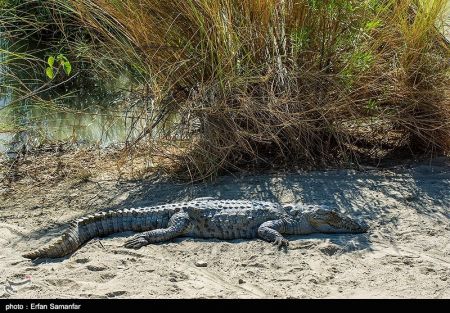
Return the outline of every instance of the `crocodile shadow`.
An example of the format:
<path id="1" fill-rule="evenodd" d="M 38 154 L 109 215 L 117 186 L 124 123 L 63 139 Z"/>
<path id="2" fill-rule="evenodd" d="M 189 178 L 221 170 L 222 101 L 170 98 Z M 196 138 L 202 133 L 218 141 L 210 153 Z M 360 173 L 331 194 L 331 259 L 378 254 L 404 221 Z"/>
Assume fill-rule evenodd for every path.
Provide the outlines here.
<path id="1" fill-rule="evenodd" d="M 304 240 L 322 242 L 327 241 L 342 248 L 341 251 L 348 252 L 371 248 L 370 234 L 376 229 L 380 233 L 379 225 L 387 225 L 394 231 L 399 222 L 395 214 L 399 204 L 406 205 L 431 218 L 442 216 L 450 216 L 448 209 L 450 205 L 450 180 L 448 179 L 450 170 L 450 159 L 444 158 L 435 163 L 420 163 L 407 167 L 372 169 L 363 171 L 349 170 L 332 170 L 295 173 L 281 173 L 254 175 L 224 176 L 211 183 L 181 184 L 170 180 L 148 181 L 135 182 L 135 188 L 130 192 L 124 188 L 123 193 L 128 192 L 129 196 L 121 202 L 103 209 L 117 209 L 149 206 L 194 199 L 201 197 L 213 197 L 221 199 L 242 199 L 272 201 L 281 203 L 298 202 L 309 204 L 326 205 L 366 221 L 370 227 L 368 234 L 315 234 L 303 236 L 288 236 L 289 241 L 300 244 Z M 60 234 L 65 227 L 65 221 L 46 229 L 30 233 L 28 237 L 32 239 L 40 238 L 44 235 L 54 237 Z M 212 241 L 209 239 L 179 238 L 175 240 Z M 380 195 L 389 200 L 388 202 L 379 199 Z M 115 234 L 108 237 L 120 236 L 120 234 Z M 228 241 L 233 243 L 241 240 Z M 430 200 L 434 205 L 430 207 Z"/>

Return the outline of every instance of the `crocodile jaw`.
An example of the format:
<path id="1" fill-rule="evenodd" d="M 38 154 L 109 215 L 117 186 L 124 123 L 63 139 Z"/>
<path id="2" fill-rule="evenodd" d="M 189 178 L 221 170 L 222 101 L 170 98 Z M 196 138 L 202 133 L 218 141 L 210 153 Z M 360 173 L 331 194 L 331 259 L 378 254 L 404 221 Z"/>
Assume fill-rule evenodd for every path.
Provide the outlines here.
<path id="1" fill-rule="evenodd" d="M 351 218 L 341 213 L 334 211 L 320 209 L 313 212 L 308 212 L 308 219 L 310 224 L 317 232 L 326 233 L 363 233 L 368 231 L 368 225 L 360 221 Z"/>

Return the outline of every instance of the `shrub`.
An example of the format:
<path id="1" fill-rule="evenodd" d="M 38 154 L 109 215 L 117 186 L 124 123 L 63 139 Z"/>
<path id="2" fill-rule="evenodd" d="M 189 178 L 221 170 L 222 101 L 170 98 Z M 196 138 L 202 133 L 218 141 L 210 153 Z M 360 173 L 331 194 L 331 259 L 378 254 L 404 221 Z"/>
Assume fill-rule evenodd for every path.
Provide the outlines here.
<path id="1" fill-rule="evenodd" d="M 89 49 L 90 60 L 106 59 L 116 65 L 129 67 L 151 91 L 153 99 L 150 128 L 146 132 L 151 139 L 171 146 L 169 157 L 177 162 L 190 177 L 195 179 L 209 177 L 223 171 L 232 171 L 253 166 L 316 166 L 360 160 L 362 155 L 377 158 L 398 153 L 399 149 L 406 147 L 412 152 L 448 152 L 450 145 L 450 116 L 448 96 L 449 76 L 449 47 L 441 32 L 446 0 L 213 0 L 122 0 L 69 0 L 67 4 L 79 24 L 89 35 L 93 49 Z"/>

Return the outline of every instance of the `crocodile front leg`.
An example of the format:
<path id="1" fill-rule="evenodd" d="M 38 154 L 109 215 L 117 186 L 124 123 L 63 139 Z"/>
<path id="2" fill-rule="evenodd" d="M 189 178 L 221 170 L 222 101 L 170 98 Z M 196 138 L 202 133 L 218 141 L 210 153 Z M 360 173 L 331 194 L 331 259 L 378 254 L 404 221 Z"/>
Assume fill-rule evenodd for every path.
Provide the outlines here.
<path id="1" fill-rule="evenodd" d="M 161 229 L 157 229 L 145 232 L 139 234 L 134 236 L 125 243 L 125 247 L 137 249 L 143 246 L 147 245 L 151 243 L 156 243 L 166 241 L 172 239 L 181 235 L 187 230 L 190 224 L 190 219 L 188 214 L 184 212 L 178 212 L 173 215 L 170 219 L 167 228 Z"/>
<path id="2" fill-rule="evenodd" d="M 286 232 L 287 221 L 283 219 L 279 219 L 265 222 L 259 226 L 258 231 L 258 235 L 263 239 L 269 242 L 274 242 L 272 243 L 280 248 L 283 246 L 287 247 L 289 245 L 289 241 L 280 234 Z"/>

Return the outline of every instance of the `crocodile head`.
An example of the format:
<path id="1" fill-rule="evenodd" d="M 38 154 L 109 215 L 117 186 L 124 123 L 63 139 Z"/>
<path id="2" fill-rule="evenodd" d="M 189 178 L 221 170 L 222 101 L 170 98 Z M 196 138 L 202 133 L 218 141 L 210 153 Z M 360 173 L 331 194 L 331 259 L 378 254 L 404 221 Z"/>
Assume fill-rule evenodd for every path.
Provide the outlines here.
<path id="1" fill-rule="evenodd" d="M 306 213 L 306 215 L 310 225 L 318 232 L 325 233 L 362 233 L 368 231 L 368 225 L 360 221 L 357 221 L 339 212 L 322 208 L 318 208 Z"/>

